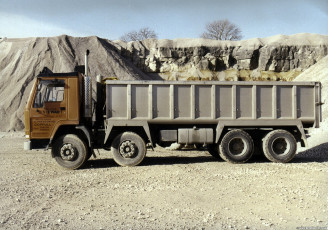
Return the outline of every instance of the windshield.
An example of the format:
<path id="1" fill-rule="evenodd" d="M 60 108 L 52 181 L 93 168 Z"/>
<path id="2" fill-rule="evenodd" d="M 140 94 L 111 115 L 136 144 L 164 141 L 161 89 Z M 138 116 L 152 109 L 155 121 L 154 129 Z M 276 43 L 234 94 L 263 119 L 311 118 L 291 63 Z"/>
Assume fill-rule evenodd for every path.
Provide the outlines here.
<path id="1" fill-rule="evenodd" d="M 60 102 L 64 100 L 64 91 L 65 81 L 63 80 L 59 80 L 55 79 L 57 80 L 40 80 L 38 86 L 36 95 L 33 106 L 35 108 L 39 108 L 43 107 L 45 102 Z"/>

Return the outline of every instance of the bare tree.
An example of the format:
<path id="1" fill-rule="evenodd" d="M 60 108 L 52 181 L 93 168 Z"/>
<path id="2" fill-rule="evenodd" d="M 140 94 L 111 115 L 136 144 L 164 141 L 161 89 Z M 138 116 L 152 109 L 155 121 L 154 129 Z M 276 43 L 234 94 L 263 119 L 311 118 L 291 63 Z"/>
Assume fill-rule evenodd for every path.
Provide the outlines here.
<path id="1" fill-rule="evenodd" d="M 157 35 L 154 30 L 151 29 L 147 27 L 143 27 L 145 28 L 142 28 L 138 31 L 132 31 L 127 33 L 120 37 L 120 40 L 127 42 L 132 41 L 139 41 L 150 38 L 157 38 Z"/>
<path id="2" fill-rule="evenodd" d="M 219 40 L 240 40 L 242 37 L 241 29 L 238 26 L 226 19 L 222 20 L 217 20 L 207 24 L 206 27 L 206 32 L 205 32 L 200 36 L 203 38 Z"/>
<path id="3" fill-rule="evenodd" d="M 129 32 L 120 37 L 120 40 L 127 42 L 132 41 L 137 41 L 138 39 L 138 32 L 136 31 L 133 31 Z"/>

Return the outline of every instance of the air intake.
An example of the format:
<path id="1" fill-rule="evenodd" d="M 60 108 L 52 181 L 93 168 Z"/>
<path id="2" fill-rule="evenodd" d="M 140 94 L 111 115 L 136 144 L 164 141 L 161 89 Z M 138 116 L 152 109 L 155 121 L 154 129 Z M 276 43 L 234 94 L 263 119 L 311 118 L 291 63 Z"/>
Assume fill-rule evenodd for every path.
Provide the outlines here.
<path id="1" fill-rule="evenodd" d="M 84 86 L 84 94 L 83 92 L 84 98 L 84 114 L 83 114 L 85 118 L 91 118 L 92 116 L 92 82 L 91 77 L 88 76 L 88 60 L 89 50 L 87 50 L 85 56 L 85 67 Z"/>

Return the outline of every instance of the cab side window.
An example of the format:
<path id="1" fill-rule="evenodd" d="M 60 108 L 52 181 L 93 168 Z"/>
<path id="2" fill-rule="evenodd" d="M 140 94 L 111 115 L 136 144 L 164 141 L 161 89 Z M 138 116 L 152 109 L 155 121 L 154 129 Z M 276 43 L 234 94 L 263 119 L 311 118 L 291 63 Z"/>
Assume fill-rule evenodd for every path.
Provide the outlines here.
<path id="1" fill-rule="evenodd" d="M 45 101 L 50 102 L 58 102 L 63 101 L 64 97 L 64 87 L 60 87 L 54 86 L 55 87 L 49 86 L 47 89 L 46 94 L 47 96 Z"/>
<path id="2" fill-rule="evenodd" d="M 60 102 L 64 100 L 64 93 L 65 81 L 63 80 L 40 80 L 39 84 L 38 85 L 37 91 L 34 102 L 33 107 L 36 108 L 42 108 L 46 102 Z"/>

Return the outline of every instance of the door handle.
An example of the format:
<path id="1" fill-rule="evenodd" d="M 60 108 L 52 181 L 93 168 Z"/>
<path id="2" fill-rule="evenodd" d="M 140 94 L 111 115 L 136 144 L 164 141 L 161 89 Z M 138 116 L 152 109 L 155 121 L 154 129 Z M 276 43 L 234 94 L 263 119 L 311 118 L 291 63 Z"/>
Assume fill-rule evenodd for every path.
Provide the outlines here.
<path id="1" fill-rule="evenodd" d="M 60 107 L 60 110 L 66 110 L 66 107 Z"/>

